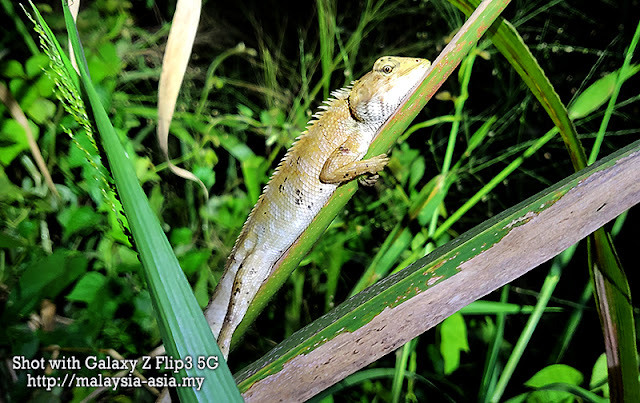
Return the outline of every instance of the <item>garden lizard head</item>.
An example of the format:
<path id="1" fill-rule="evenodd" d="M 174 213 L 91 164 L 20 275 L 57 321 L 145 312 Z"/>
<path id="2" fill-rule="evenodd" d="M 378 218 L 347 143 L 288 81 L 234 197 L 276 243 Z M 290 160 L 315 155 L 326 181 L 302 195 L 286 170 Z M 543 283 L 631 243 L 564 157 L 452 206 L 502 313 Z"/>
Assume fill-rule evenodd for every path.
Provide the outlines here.
<path id="1" fill-rule="evenodd" d="M 358 121 L 368 125 L 381 126 L 398 108 L 420 83 L 431 64 L 429 60 L 418 58 L 385 56 L 378 59 L 374 64 L 373 69 L 354 83 L 348 98 L 351 115 Z"/>

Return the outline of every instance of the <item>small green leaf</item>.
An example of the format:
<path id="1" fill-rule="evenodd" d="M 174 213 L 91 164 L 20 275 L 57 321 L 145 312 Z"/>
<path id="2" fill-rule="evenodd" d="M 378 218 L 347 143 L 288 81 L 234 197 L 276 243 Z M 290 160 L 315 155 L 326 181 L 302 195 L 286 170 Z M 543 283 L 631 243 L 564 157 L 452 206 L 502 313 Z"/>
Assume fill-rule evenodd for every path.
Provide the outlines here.
<path id="1" fill-rule="evenodd" d="M 85 257 L 70 251 L 62 249 L 58 249 L 51 255 L 30 264 L 20 278 L 18 288 L 13 290 L 7 306 L 13 306 L 18 310 L 20 314 L 26 314 L 36 307 L 39 302 L 44 298 L 54 298 L 66 287 L 78 277 L 85 272 L 88 264 Z"/>
<path id="2" fill-rule="evenodd" d="M 441 340 L 440 345 L 440 351 L 444 360 L 444 371 L 446 375 L 450 374 L 458 368 L 460 363 L 460 352 L 469 350 L 466 325 L 462 314 L 456 313 L 445 320 L 439 327 Z"/>
<path id="3" fill-rule="evenodd" d="M 33 56 L 28 59 L 25 65 L 26 73 L 29 78 L 33 78 L 42 74 L 44 69 L 49 66 L 49 59 L 45 53 L 41 53 Z"/>
<path id="4" fill-rule="evenodd" d="M 29 358 L 33 358 L 39 349 L 41 341 L 37 333 L 30 329 L 27 323 L 19 323 L 14 325 L 9 325 L 6 329 L 5 335 L 7 336 L 7 340 L 12 340 L 11 353 L 15 356 L 24 356 Z"/>
<path id="5" fill-rule="evenodd" d="M 99 83 L 107 77 L 114 77 L 118 75 L 121 70 L 122 63 L 117 54 L 115 46 L 110 42 L 106 42 L 99 48 L 97 52 L 88 57 L 89 72 L 91 77 L 94 82 Z"/>
<path id="6" fill-rule="evenodd" d="M 242 170 L 244 177 L 245 183 L 250 199 L 254 203 L 258 201 L 262 188 L 261 184 L 262 182 L 262 178 L 265 176 L 266 166 L 264 157 L 253 156 L 242 162 Z"/>
<path id="7" fill-rule="evenodd" d="M 37 89 L 37 93 L 40 97 L 47 98 L 52 97 L 54 88 L 55 86 L 55 82 L 48 75 L 44 74 L 40 75 L 33 85 L 33 89 Z"/>
<path id="8" fill-rule="evenodd" d="M 407 182 L 411 173 L 405 168 L 412 165 L 414 161 L 420 157 L 419 151 L 411 148 L 407 143 L 402 143 L 398 149 L 393 152 L 394 157 L 389 163 L 388 167 L 399 182 L 404 186 Z"/>
<path id="9" fill-rule="evenodd" d="M 20 201 L 21 203 L 24 199 L 24 195 L 25 191 L 16 185 L 9 179 L 4 171 L 0 165 L 0 202 L 5 202 L 9 204 L 15 201 Z M 0 147 L 0 154 L 2 154 L 2 147 Z"/>
<path id="10" fill-rule="evenodd" d="M 262 110 L 260 113 L 260 122 L 266 126 L 281 126 L 285 123 L 286 117 L 284 113 L 281 109 L 275 108 L 267 110 Z"/>
<path id="11" fill-rule="evenodd" d="M 546 367 L 539 371 L 531 378 L 524 385 L 534 388 L 541 388 L 553 384 L 564 383 L 577 386 L 581 384 L 583 380 L 582 374 L 577 370 L 567 365 L 561 364 L 555 364 Z M 532 402 L 571 402 L 576 399 L 569 391 L 559 390 L 538 390 L 529 394 L 527 401 Z"/>
<path id="12" fill-rule="evenodd" d="M 527 401 L 527 399 L 530 394 L 531 393 L 523 393 L 507 400 L 505 403 L 521 403 Z"/>
<path id="13" fill-rule="evenodd" d="M 608 372 L 606 353 L 602 353 L 598 358 L 593 366 L 592 373 L 589 385 L 590 389 L 602 389 L 603 394 L 605 397 L 609 397 Z"/>
<path id="14" fill-rule="evenodd" d="M 15 60 L 8 60 L 0 69 L 0 75 L 4 77 L 11 78 L 25 78 L 26 74 L 21 63 Z"/>
<path id="15" fill-rule="evenodd" d="M 24 128 L 16 121 L 12 119 L 8 119 L 0 124 L 0 164 L 5 166 L 9 164 L 22 152 L 29 149 L 29 146 Z M 34 138 L 38 139 L 39 127 L 30 122 L 29 122 Z"/>
<path id="16" fill-rule="evenodd" d="M 43 124 L 50 120 L 50 119 L 54 114 L 56 110 L 55 104 L 49 100 L 44 98 L 39 98 L 34 101 L 26 112 L 26 113 L 32 120 L 38 124 Z"/>
<path id="17" fill-rule="evenodd" d="M 220 142 L 223 148 L 228 152 L 236 159 L 241 162 L 256 155 L 253 152 L 246 144 L 239 141 L 237 137 L 228 135 L 224 135 L 219 137 Z"/>
<path id="18" fill-rule="evenodd" d="M 569 107 L 569 115 L 572 120 L 578 119 L 587 116 L 604 104 L 611 96 L 615 87 L 618 76 L 621 68 L 603 77 L 595 82 L 582 92 Z M 633 65 L 625 70 L 623 80 L 626 80 L 640 71 L 640 65 Z"/>
<path id="19" fill-rule="evenodd" d="M 0 248 L 4 248 L 8 249 L 12 248 L 25 247 L 29 245 L 22 239 L 12 234 L 7 234 L 0 231 Z"/>
<path id="20" fill-rule="evenodd" d="M 210 298 L 209 289 L 209 285 L 210 269 L 206 266 L 202 266 L 198 279 L 194 287 L 194 294 L 198 303 L 203 310 L 208 304 Z"/>
<path id="21" fill-rule="evenodd" d="M 237 105 L 237 106 L 239 114 L 244 116 L 251 117 L 254 115 L 253 111 L 248 107 L 244 105 L 240 104 Z"/>
<path id="22" fill-rule="evenodd" d="M 150 181 L 155 182 L 160 181 L 160 177 L 155 170 L 150 158 L 146 157 L 139 157 L 137 156 L 134 160 L 134 164 L 137 177 L 142 184 L 146 183 Z"/>
<path id="23" fill-rule="evenodd" d="M 234 197 L 230 195 L 226 195 L 224 196 L 218 196 L 210 198 L 206 211 L 206 218 L 212 221 L 218 228 L 229 230 L 227 229 L 237 230 L 242 226 L 246 218 L 246 213 L 253 205 L 247 197 Z"/>
<path id="24" fill-rule="evenodd" d="M 67 240 L 70 237 L 81 232 L 95 230 L 95 227 L 102 222 L 102 214 L 97 213 L 87 206 L 83 206 L 76 208 L 68 208 L 58 215 L 58 220 L 63 227 L 63 239 Z"/>
<path id="25" fill-rule="evenodd" d="M 577 370 L 565 364 L 554 364 L 544 368 L 539 371 L 525 383 L 525 385 L 534 388 L 539 388 L 550 384 L 562 382 L 563 383 L 568 383 L 574 385 L 580 385 L 583 380 L 582 374 Z"/>
<path id="26" fill-rule="evenodd" d="M 424 158 L 420 157 L 414 161 L 411 165 L 410 170 L 409 185 L 409 190 L 414 189 L 418 183 L 423 177 L 426 170 L 426 164 Z"/>
<path id="27" fill-rule="evenodd" d="M 206 263 L 211 255 L 211 250 L 193 250 L 195 251 L 190 251 L 185 254 L 178 259 L 183 270 L 186 275 L 189 276 L 196 272 L 200 267 Z"/>
<path id="28" fill-rule="evenodd" d="M 204 166 L 198 165 L 194 165 L 192 170 L 193 174 L 197 176 L 205 185 L 205 186 L 209 188 L 215 184 L 215 172 L 212 168 L 212 165 Z"/>
<path id="29" fill-rule="evenodd" d="M 28 109 L 32 102 L 40 96 L 38 88 L 31 83 L 26 81 L 22 79 L 12 79 L 9 83 L 8 87 L 9 87 L 11 93 L 18 102 L 22 109 Z"/>
<path id="30" fill-rule="evenodd" d="M 184 227 L 175 229 L 171 232 L 170 239 L 171 243 L 174 248 L 178 246 L 188 245 L 192 243 L 193 239 L 193 231 L 189 228 Z"/>
<path id="31" fill-rule="evenodd" d="M 93 302 L 96 297 L 102 288 L 106 283 L 107 279 L 103 274 L 96 272 L 88 272 L 81 278 L 69 295 L 67 295 L 67 299 L 71 301 L 77 301 L 89 303 Z"/>
<path id="32" fill-rule="evenodd" d="M 156 334 L 158 333 L 157 324 L 155 320 L 152 301 L 148 291 L 146 290 L 140 290 L 140 293 L 134 297 L 134 301 L 135 311 L 132 320 L 142 328 L 146 332 L 150 334 Z M 158 340 L 160 338 L 158 334 Z"/>

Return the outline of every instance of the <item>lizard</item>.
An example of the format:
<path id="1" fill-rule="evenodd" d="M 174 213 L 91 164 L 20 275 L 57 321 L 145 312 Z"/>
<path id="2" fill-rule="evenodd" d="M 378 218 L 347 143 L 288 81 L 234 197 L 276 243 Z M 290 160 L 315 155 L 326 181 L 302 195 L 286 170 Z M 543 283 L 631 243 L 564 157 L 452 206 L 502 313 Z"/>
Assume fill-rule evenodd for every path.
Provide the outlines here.
<path id="1" fill-rule="evenodd" d="M 430 64 L 429 60 L 418 58 L 384 56 L 375 62 L 371 71 L 349 86 L 332 92 L 332 98 L 328 99 L 313 116 L 306 129 L 296 140 L 280 162 L 248 217 L 227 260 L 223 274 L 205 311 L 205 315 L 225 359 L 228 355 L 232 336 L 262 284 L 270 275 L 275 263 L 285 254 L 311 222 L 340 184 L 358 178 L 373 181 L 388 162 L 387 156 L 383 154 L 362 160 L 379 130 L 422 81 Z"/>

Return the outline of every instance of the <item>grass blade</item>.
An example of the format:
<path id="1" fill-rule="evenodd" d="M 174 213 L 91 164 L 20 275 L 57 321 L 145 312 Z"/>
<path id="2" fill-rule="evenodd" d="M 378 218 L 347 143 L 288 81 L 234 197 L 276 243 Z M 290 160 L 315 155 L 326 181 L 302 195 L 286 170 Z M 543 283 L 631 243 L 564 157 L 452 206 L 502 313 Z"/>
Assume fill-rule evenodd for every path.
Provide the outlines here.
<path id="1" fill-rule="evenodd" d="M 270 401 L 277 397 L 286 400 L 304 400 L 354 371 L 373 361 L 427 330 L 467 304 L 511 281 L 559 253 L 632 206 L 640 202 L 640 140 L 596 164 L 577 173 L 513 208 L 498 215 L 416 262 L 411 266 L 358 294 L 286 340 L 261 359 L 238 374 L 239 387 L 247 401 Z"/>
<path id="2" fill-rule="evenodd" d="M 636 47 L 640 39 L 640 20 L 624 59 L 622 67 L 616 76 L 615 86 L 613 88 L 605 114 L 601 122 L 597 137 L 589 158 L 589 164 L 594 163 L 596 159 L 603 141 L 605 132 L 614 109 L 620 89 L 623 83 L 630 75 L 635 74 L 635 69 L 630 69 L 630 63 Z"/>
<path id="3" fill-rule="evenodd" d="M 563 103 L 538 63 L 514 27 L 503 18 L 499 17 L 489 30 L 491 34 L 491 40 L 496 47 L 510 63 L 544 108 L 560 132 L 574 167 L 576 171 L 584 168 L 587 162 L 586 155 L 578 138 L 576 130 Z M 471 13 L 478 0 L 448 0 L 467 15 Z"/>
<path id="4" fill-rule="evenodd" d="M 496 402 L 500 401 L 508 383 L 530 340 L 559 280 L 563 269 L 572 258 L 577 246 L 576 244 L 567 249 L 555 259 L 541 289 L 537 303 L 534 311 L 528 320 L 501 374 L 490 400 L 492 402 Z"/>
<path id="5" fill-rule="evenodd" d="M 158 119 L 157 136 L 161 151 L 171 171 L 178 176 L 198 183 L 208 200 L 208 190 L 202 181 L 190 171 L 176 166 L 170 160 L 168 150 L 168 140 L 169 130 L 179 92 L 189 60 L 195 37 L 200 15 L 201 5 L 201 0 L 179 0 L 176 5 L 176 9 L 168 39 L 162 65 L 162 70 L 158 87 Z"/>
<path id="6" fill-rule="evenodd" d="M 204 377 L 201 390 L 190 387 L 178 387 L 178 393 L 182 401 L 211 401 L 223 398 L 233 401 L 241 400 L 232 377 L 224 360 L 218 361 L 214 359 L 218 367 L 214 370 L 198 369 L 198 356 L 208 357 L 221 356 L 214 339 L 168 241 L 139 184 L 132 167 L 100 101 L 98 95 L 89 78 L 87 66 L 74 22 L 65 1 L 63 1 L 65 20 L 80 72 L 81 81 L 91 107 L 113 175 L 131 230 L 144 271 L 157 315 L 160 330 L 168 353 L 176 359 L 192 360 L 193 364 L 192 369 L 182 370 L 177 376 L 178 380 L 187 377 Z M 41 25 L 46 25 L 36 8 L 31 5 Z"/>
<path id="7" fill-rule="evenodd" d="M 14 5 L 15 3 L 10 0 L 0 0 L 0 3 L 5 11 L 5 15 L 7 16 L 14 22 L 16 29 L 20 34 L 30 52 L 35 55 L 39 53 L 39 49 L 35 42 L 32 38 L 28 30 L 25 26 L 21 19 L 15 12 Z"/>
<path id="8" fill-rule="evenodd" d="M 488 402 L 488 398 L 493 395 L 495 388 L 500 368 L 497 364 L 504 338 L 504 334 L 506 319 L 506 313 L 498 313 L 496 320 L 495 333 L 490 347 L 487 352 L 484 369 L 478 396 L 478 402 Z M 507 303 L 510 286 L 506 284 L 501 291 L 500 303 L 506 304 Z"/>
<path id="9" fill-rule="evenodd" d="M 330 87 L 330 80 L 332 71 L 334 70 L 332 65 L 334 50 L 334 39 L 336 26 L 335 17 L 336 4 L 335 0 L 317 0 L 316 5 L 318 20 L 318 24 L 320 31 L 319 40 L 320 38 L 320 58 L 322 69 L 322 78 L 323 98 L 326 99 L 329 97 Z"/>
<path id="10" fill-rule="evenodd" d="M 513 26 L 501 17 L 491 29 L 493 43 L 509 61 L 545 109 L 561 134 L 575 170 L 583 169 L 589 163 L 594 163 L 621 84 L 628 76 L 631 57 L 640 37 L 640 23 L 637 28 L 617 79 L 616 86 L 613 91 L 594 148 L 588 161 L 573 124 L 565 107 L 537 62 Z M 630 333 L 621 329 L 635 329 L 633 318 L 627 311 L 631 309 L 626 278 L 621 266 L 616 264 L 615 247 L 603 229 L 595 233 L 594 248 L 589 249 L 589 258 L 593 262 L 589 269 L 602 271 L 598 273 L 591 272 L 592 278 L 597 281 L 595 289 L 601 321 L 607 342 L 608 361 L 610 366 L 615 366 L 618 370 L 624 354 L 632 354 L 635 360 L 635 336 L 632 340 Z M 632 401 L 640 400 L 640 385 L 638 381 L 638 368 L 634 361 L 633 365 L 625 365 L 624 370 L 631 373 L 609 372 L 610 383 L 618 386 L 619 400 L 624 396 Z M 472 5 L 477 1 L 449 0 L 468 15 L 472 10 Z M 618 337 L 623 337 L 627 340 L 613 340 Z"/>
<path id="11" fill-rule="evenodd" d="M 595 290 L 596 305 L 598 310 L 605 337 L 605 351 L 607 356 L 609 384 L 611 401 L 631 402 L 640 400 L 640 389 L 635 330 L 630 288 L 610 237 L 603 229 L 599 229 L 589 240 L 589 263 Z"/>
<path id="12" fill-rule="evenodd" d="M 589 239 L 588 248 L 590 273 L 594 286 L 596 303 L 604 336 L 607 359 L 609 388 L 612 401 L 640 401 L 640 387 L 634 315 L 629 284 L 622 266 L 619 260 L 611 236 L 601 227 Z M 625 81 L 631 58 L 640 39 L 640 22 L 639 22 L 616 81 L 616 85 L 611 96 L 590 157 L 590 163 L 596 158 L 612 113 L 621 85 Z"/>

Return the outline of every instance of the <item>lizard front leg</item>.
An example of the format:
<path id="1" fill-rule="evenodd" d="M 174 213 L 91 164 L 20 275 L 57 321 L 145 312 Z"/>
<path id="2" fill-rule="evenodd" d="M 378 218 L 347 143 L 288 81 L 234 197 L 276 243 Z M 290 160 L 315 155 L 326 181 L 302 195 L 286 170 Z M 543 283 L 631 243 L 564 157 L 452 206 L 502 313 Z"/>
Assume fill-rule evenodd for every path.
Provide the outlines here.
<path id="1" fill-rule="evenodd" d="M 358 160 L 361 154 L 358 154 L 350 150 L 344 143 L 334 151 L 329 157 L 321 170 L 319 178 L 321 182 L 328 183 L 337 184 L 350 181 L 359 176 L 365 174 L 370 174 L 376 176 L 379 171 L 383 170 L 389 160 L 385 154 L 378 155 L 365 160 Z"/>

